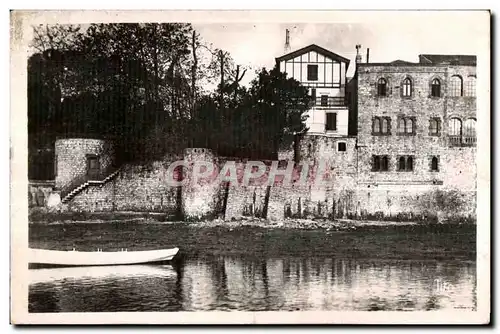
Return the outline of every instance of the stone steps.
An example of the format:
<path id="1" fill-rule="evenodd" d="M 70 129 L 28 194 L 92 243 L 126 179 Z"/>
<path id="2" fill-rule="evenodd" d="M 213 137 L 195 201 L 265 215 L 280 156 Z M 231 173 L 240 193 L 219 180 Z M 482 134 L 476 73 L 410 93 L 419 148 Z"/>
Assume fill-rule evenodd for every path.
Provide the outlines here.
<path id="1" fill-rule="evenodd" d="M 66 203 L 70 201 L 75 196 L 82 191 L 92 185 L 101 185 L 101 186 L 105 184 L 116 176 L 120 171 L 120 169 L 119 169 L 112 173 L 102 180 L 89 180 L 85 182 L 79 186 L 74 189 L 69 193 L 62 199 L 62 203 Z"/>

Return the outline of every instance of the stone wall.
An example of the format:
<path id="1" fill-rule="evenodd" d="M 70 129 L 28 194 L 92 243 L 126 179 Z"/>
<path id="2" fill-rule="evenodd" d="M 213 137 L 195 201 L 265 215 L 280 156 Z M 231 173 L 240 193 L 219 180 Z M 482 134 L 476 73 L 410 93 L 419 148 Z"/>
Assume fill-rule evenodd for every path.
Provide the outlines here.
<path id="1" fill-rule="evenodd" d="M 165 212 L 171 214 L 177 214 L 179 204 L 179 187 L 174 187 L 167 184 L 167 169 L 172 162 L 176 161 L 177 156 L 167 157 L 161 161 L 155 161 L 146 166 L 142 165 L 127 165 L 122 168 L 113 182 L 114 186 L 114 209 L 120 211 L 138 211 Z"/>
<path id="2" fill-rule="evenodd" d="M 182 187 L 182 202 L 181 202 L 183 217 L 186 219 L 199 219 L 214 216 L 218 205 L 221 188 L 216 178 L 219 171 L 214 168 L 214 170 L 209 177 L 203 177 L 197 180 L 194 179 L 194 168 L 200 168 L 199 172 L 203 173 L 207 168 L 196 163 L 206 163 L 215 166 L 216 162 L 215 156 L 211 150 L 203 148 L 191 148 L 184 150 L 184 162 L 187 169 L 184 175 L 184 179 L 185 183 Z"/>
<path id="3" fill-rule="evenodd" d="M 455 217 L 474 217 L 476 210 L 476 192 L 457 188 L 446 188 L 441 185 L 427 185 L 409 184 L 405 185 L 395 184 L 378 184 L 359 187 L 357 194 L 357 199 L 362 205 L 359 216 L 363 219 L 413 220 L 427 219 L 426 217 L 436 217 L 440 215 Z"/>
<path id="4" fill-rule="evenodd" d="M 68 204 L 68 210 L 76 212 L 91 212 L 114 211 L 115 205 L 114 188 L 114 184 L 112 181 L 102 185 L 94 185 L 88 187 L 82 191 L 71 200 Z"/>
<path id="5" fill-rule="evenodd" d="M 266 186 L 233 186 L 229 188 L 229 192 L 225 209 L 225 214 L 224 216 L 225 220 L 239 219 L 244 216 L 253 217 L 259 217 L 264 218 L 267 203 L 266 202 L 268 187 Z"/>
<path id="6" fill-rule="evenodd" d="M 187 150 L 183 156 L 169 156 L 147 165 L 123 165 L 117 176 L 104 185 L 91 185 L 74 197 L 68 204 L 68 209 L 74 211 L 136 211 L 159 212 L 177 216 L 182 213 L 186 219 L 199 219 L 222 216 L 227 220 L 240 219 L 245 216 L 260 217 L 275 221 L 291 218 L 320 218 L 399 219 L 415 219 L 417 215 L 457 214 L 466 216 L 475 214 L 475 165 L 469 163 L 476 159 L 475 148 L 466 147 L 456 148 L 439 147 L 440 172 L 431 172 L 423 167 L 417 177 L 405 179 L 399 176 L 401 172 L 391 171 L 384 173 L 385 178 L 359 173 L 359 165 L 367 151 L 366 146 L 356 150 L 356 137 L 304 136 L 298 146 L 299 161 L 294 166 L 291 184 L 283 184 L 283 176 L 278 175 L 271 187 L 268 182 L 272 161 L 265 161 L 265 171 L 263 176 L 251 179 L 248 185 L 243 185 L 243 177 L 248 159 L 215 158 L 211 151 L 199 149 Z M 190 172 L 184 174 L 187 183 L 183 187 L 169 185 L 167 170 L 171 163 L 181 159 Z M 195 161 L 205 161 L 214 163 L 216 167 L 214 173 L 197 185 L 193 185 L 192 168 Z M 235 161 L 237 183 L 232 186 L 215 178 L 227 161 Z M 315 183 L 320 162 L 326 162 L 325 181 L 319 185 Z M 297 183 L 303 174 L 304 164 L 310 165 L 305 185 Z M 444 204 L 436 204 L 447 200 L 460 206 L 452 210 Z M 290 160 L 281 161 L 277 169 L 285 170 Z M 345 150 L 339 150 L 339 143 L 345 144 Z"/>
<path id="7" fill-rule="evenodd" d="M 54 191 L 55 181 L 29 181 L 28 186 L 28 204 L 30 208 L 35 206 L 40 207 L 47 206 L 49 197 Z"/>
<path id="8" fill-rule="evenodd" d="M 363 64 L 358 71 L 358 114 L 359 179 L 365 181 L 398 181 L 402 182 L 415 181 L 424 181 L 431 184 L 434 179 L 444 180 L 448 166 L 443 166 L 438 173 L 430 171 L 429 160 L 432 156 L 437 156 L 440 161 L 440 165 L 448 159 L 440 159 L 450 154 L 456 148 L 450 148 L 448 137 L 448 122 L 451 117 L 459 117 L 463 119 L 472 118 L 476 115 L 475 97 L 451 97 L 448 93 L 449 77 L 454 74 L 459 74 L 465 77 L 469 75 L 475 75 L 475 66 L 383 66 Z M 398 121 L 399 117 L 412 117 L 416 122 L 414 135 L 398 135 Z M 390 135 L 377 135 L 372 133 L 373 117 L 387 117 L 390 121 L 389 129 Z M 389 172 L 372 172 L 372 155 L 387 155 L 389 159 Z M 402 155 L 411 155 L 415 156 L 413 172 L 397 172 L 397 165 L 398 157 Z M 401 97 L 401 81 L 407 77 L 411 77 L 413 85 L 413 95 L 409 98 Z M 430 83 L 435 77 L 441 80 L 441 97 L 430 97 Z M 388 96 L 381 97 L 377 95 L 377 81 L 381 78 L 388 80 Z M 429 134 L 429 123 L 431 118 L 438 118 L 440 122 L 440 130 L 438 136 Z M 475 147 L 461 149 L 471 151 L 464 156 L 475 155 Z"/>
<path id="9" fill-rule="evenodd" d="M 400 213 L 417 214 L 425 208 L 421 201 L 437 192 L 456 193 L 465 200 L 463 207 L 456 210 L 466 214 L 472 212 L 475 201 L 476 179 L 476 152 L 475 146 L 465 147 L 455 147 L 450 143 L 448 122 L 453 116 L 464 120 L 476 117 L 476 98 L 467 96 L 450 96 L 449 92 L 451 75 L 460 75 L 464 80 L 464 90 L 467 76 L 476 74 L 475 66 L 404 66 L 372 64 L 360 64 L 358 71 L 358 186 L 357 195 L 362 214 L 369 215 L 376 214 L 390 216 Z M 390 119 L 389 126 L 389 135 L 373 134 L 373 121 L 375 117 Z M 411 117 L 415 122 L 415 134 L 401 134 L 398 128 L 398 120 L 402 117 Z M 373 159 L 375 155 L 389 157 L 388 171 L 373 171 Z M 398 167 L 399 156 L 413 155 L 413 171 L 400 171 Z M 402 97 L 402 81 L 407 77 L 412 79 L 412 97 Z M 380 78 L 387 80 L 387 96 L 377 96 L 377 83 Z M 440 97 L 431 97 L 431 81 L 436 78 L 441 82 Z M 440 119 L 438 135 L 430 134 L 430 118 Z M 431 170 L 431 160 L 435 156 L 438 160 L 438 171 Z"/>
<path id="10" fill-rule="evenodd" d="M 115 178 L 111 180 L 104 185 L 91 185 L 75 196 L 68 204 L 68 209 L 75 211 L 135 211 L 158 212 L 167 213 L 171 215 L 177 215 L 180 207 L 180 188 L 167 185 L 167 177 L 173 177 L 167 174 L 167 168 L 173 162 L 180 158 L 177 156 L 166 156 L 163 161 L 156 161 L 146 165 L 137 165 L 127 164 L 121 167 L 120 171 Z"/>
<path id="11" fill-rule="evenodd" d="M 71 139 L 60 139 L 55 142 L 55 152 L 56 166 L 55 187 L 60 190 L 74 182 L 73 181 L 83 177 L 87 174 L 87 155 L 95 155 L 99 157 L 100 170 L 104 172 L 108 170 L 113 164 L 114 153 L 112 144 L 108 141 L 97 139 L 86 139 L 75 138 Z"/>
<path id="12" fill-rule="evenodd" d="M 355 215 L 359 210 L 359 205 L 356 200 L 357 174 L 357 154 L 355 137 L 332 137 L 321 135 L 304 135 L 298 145 L 294 176 L 295 181 L 301 176 L 305 163 L 309 166 L 307 182 L 303 184 L 296 182 L 288 186 L 279 185 L 271 188 L 268 206 L 268 218 L 272 220 L 279 220 L 290 217 L 303 218 L 340 218 Z M 319 184 L 315 182 L 319 177 L 324 181 Z M 323 163 L 324 169 L 320 169 Z"/>

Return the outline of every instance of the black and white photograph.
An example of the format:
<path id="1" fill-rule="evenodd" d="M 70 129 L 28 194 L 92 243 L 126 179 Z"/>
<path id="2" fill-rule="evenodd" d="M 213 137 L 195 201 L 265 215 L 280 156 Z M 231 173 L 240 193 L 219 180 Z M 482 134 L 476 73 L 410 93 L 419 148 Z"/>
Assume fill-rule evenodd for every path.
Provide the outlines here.
<path id="1" fill-rule="evenodd" d="M 486 324 L 490 322 L 490 11 L 326 11 L 317 11 L 11 11 L 11 97 L 11 181 L 11 322 L 17 324 L 99 324 L 148 323 L 171 324 L 371 323 Z"/>

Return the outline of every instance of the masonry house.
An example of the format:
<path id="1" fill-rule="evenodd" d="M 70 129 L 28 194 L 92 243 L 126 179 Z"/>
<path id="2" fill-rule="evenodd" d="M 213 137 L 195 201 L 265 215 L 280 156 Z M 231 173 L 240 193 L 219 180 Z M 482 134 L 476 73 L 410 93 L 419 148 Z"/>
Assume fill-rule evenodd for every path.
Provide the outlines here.
<path id="1" fill-rule="evenodd" d="M 453 188 L 470 195 L 469 203 L 473 204 L 475 200 L 476 176 L 476 57 L 457 55 L 431 55 L 425 54 L 419 56 L 419 61 L 415 63 L 398 60 L 386 63 L 358 63 L 356 72 L 357 86 L 358 189 L 361 201 L 366 203 L 366 208 L 372 211 L 404 210 L 410 207 L 401 199 L 410 194 L 417 196 L 423 192 L 435 189 L 448 189 Z"/>

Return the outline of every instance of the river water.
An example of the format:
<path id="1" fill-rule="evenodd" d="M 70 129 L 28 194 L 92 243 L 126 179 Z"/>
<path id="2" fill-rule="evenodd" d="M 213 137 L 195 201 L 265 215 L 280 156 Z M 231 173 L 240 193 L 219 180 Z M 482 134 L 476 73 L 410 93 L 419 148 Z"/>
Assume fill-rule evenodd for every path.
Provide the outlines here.
<path id="1" fill-rule="evenodd" d="M 271 311 L 326 310 L 344 311 L 369 310 L 395 310 L 476 309 L 476 266 L 474 261 L 397 260 L 338 258 L 329 256 L 313 257 L 233 256 L 199 256 L 186 258 L 180 265 L 148 265 L 83 268 L 30 269 L 29 312 L 99 312 L 138 311 L 191 311 L 206 310 Z"/>

